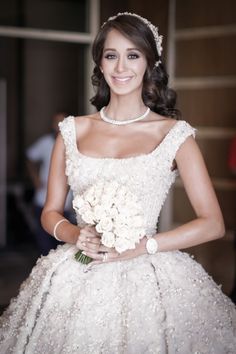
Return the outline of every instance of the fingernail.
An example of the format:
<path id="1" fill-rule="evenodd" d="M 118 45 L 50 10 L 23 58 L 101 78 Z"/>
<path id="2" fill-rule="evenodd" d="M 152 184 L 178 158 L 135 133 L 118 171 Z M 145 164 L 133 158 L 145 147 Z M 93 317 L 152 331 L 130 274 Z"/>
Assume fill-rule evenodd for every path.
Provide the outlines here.
<path id="1" fill-rule="evenodd" d="M 87 238 L 88 243 L 90 240 L 90 238 Z"/>
<path id="2" fill-rule="evenodd" d="M 84 242 L 81 243 L 83 244 L 81 245 L 86 246 L 86 243 Z"/>
<path id="3" fill-rule="evenodd" d="M 84 255 L 86 255 L 88 254 L 84 251 L 82 251 L 83 256 Z"/>

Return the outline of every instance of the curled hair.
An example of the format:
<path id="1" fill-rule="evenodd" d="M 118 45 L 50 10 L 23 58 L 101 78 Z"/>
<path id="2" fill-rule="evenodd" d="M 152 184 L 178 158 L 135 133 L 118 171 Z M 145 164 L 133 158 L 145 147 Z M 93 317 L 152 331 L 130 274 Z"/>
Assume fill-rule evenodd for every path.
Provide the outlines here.
<path id="1" fill-rule="evenodd" d="M 163 64 L 161 63 L 157 66 L 154 65 L 160 58 L 158 54 L 154 37 L 152 32 L 148 26 L 143 21 L 136 17 L 124 14 L 108 21 L 101 28 L 94 41 L 92 49 L 92 54 L 95 65 L 92 77 L 92 83 L 96 91 L 95 96 L 91 98 L 91 103 L 99 110 L 104 106 L 108 105 L 110 98 L 110 89 L 100 69 L 104 46 L 105 41 L 109 32 L 113 29 L 118 31 L 136 45 L 146 57 L 147 63 L 147 68 L 143 80 L 142 97 L 144 104 L 150 108 L 153 111 L 163 116 L 176 118 L 178 119 L 181 113 L 175 108 L 176 100 L 176 92 L 168 87 L 168 75 Z"/>

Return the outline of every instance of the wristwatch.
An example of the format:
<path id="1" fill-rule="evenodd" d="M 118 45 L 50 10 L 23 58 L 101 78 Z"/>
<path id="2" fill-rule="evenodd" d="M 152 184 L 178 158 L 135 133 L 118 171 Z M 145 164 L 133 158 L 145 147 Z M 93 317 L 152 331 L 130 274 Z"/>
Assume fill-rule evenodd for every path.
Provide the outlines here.
<path id="1" fill-rule="evenodd" d="M 146 249 L 148 254 L 153 255 L 157 253 L 158 249 L 158 243 L 155 238 L 151 236 L 147 236 Z"/>

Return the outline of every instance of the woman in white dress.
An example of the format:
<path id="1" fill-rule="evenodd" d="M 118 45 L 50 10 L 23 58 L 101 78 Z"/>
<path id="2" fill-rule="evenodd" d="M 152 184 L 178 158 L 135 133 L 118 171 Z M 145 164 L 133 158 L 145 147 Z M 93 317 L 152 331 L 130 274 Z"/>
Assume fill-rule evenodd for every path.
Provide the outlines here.
<path id="1" fill-rule="evenodd" d="M 183 120 L 177 120 L 179 114 L 175 107 L 175 92 L 168 88 L 168 77 L 161 59 L 162 39 L 157 28 L 145 19 L 135 14 L 123 13 L 110 18 L 101 28 L 93 44 L 94 73 L 92 79 L 97 92 L 91 101 L 99 112 L 83 117 L 67 117 L 60 125 L 60 133 L 56 141 L 51 162 L 47 199 L 42 216 L 42 223 L 47 232 L 66 243 L 45 257 L 41 257 L 20 290 L 18 297 L 13 300 L 1 319 L 0 353 L 50 353 L 109 354 L 178 353 L 185 354 L 196 353 L 219 354 L 236 352 L 236 311 L 234 305 L 196 261 L 180 250 L 222 237 L 224 233 L 224 225 L 221 212 L 201 154 L 194 138 L 195 130 Z M 156 227 L 161 209 L 170 188 L 179 173 L 187 194 L 196 215 L 195 219 L 172 230 L 158 233 Z M 77 227 L 63 218 L 62 214 L 69 184 L 76 199 L 79 195 L 80 202 L 87 198 L 86 205 L 99 205 L 100 217 L 100 230 L 85 207 L 77 208 Z M 114 210 L 125 195 L 122 206 L 111 219 L 104 218 L 105 208 L 112 194 L 114 199 L 110 209 Z M 89 265 L 76 261 L 74 256 L 78 249 L 83 252 L 83 257 L 89 257 L 93 260 Z M 110 221 L 119 220 L 116 230 L 111 232 Z M 104 206 L 90 191 L 100 191 L 100 200 L 104 200 Z M 132 219 L 133 210 L 139 210 L 138 218 Z M 132 243 L 138 231 L 139 242 Z M 106 193 L 106 186 L 110 186 L 109 193 Z M 97 187 L 100 182 L 105 188 Z"/>

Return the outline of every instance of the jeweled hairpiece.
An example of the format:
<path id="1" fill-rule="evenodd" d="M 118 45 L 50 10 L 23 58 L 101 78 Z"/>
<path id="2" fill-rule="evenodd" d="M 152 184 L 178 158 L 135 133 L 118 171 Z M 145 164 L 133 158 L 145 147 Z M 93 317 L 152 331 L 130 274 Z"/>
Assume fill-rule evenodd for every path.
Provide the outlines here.
<path id="1" fill-rule="evenodd" d="M 108 20 L 101 26 L 103 27 L 106 23 L 115 19 L 120 16 L 125 15 L 133 16 L 139 19 L 144 23 L 146 24 L 153 34 L 156 44 L 156 46 L 159 57 L 161 57 L 162 50 L 163 50 L 162 46 L 162 42 L 163 36 L 158 34 L 158 27 L 154 26 L 150 21 L 134 13 L 124 12 L 123 13 L 119 13 L 116 15 L 108 18 Z M 155 66 L 156 68 L 161 62 L 161 60 L 157 60 L 159 61 L 156 61 Z"/>

